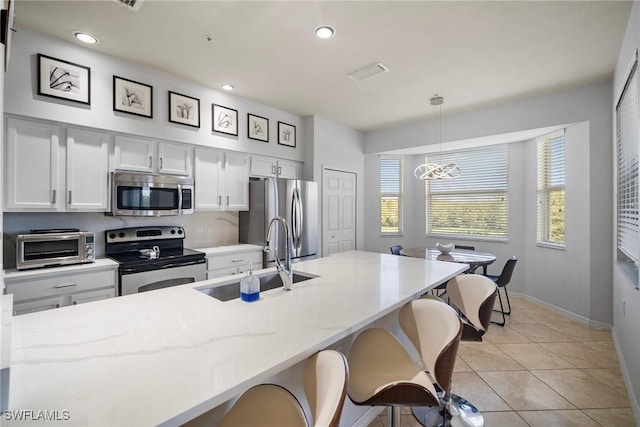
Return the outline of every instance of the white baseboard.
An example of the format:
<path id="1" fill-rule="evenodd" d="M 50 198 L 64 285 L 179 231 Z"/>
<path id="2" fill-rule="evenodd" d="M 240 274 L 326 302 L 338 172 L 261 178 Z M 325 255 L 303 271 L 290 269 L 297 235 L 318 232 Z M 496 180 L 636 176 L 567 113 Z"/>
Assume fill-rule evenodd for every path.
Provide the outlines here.
<path id="1" fill-rule="evenodd" d="M 620 365 L 620 369 L 623 375 L 624 380 L 632 410 L 636 421 L 636 425 L 640 425 L 640 406 L 638 402 L 638 399 L 634 391 L 633 387 L 629 386 L 633 383 L 632 382 L 627 370 L 625 361 L 620 350 L 617 337 L 615 333 L 615 329 L 612 329 L 612 336 L 618 360 Z"/>
<path id="2" fill-rule="evenodd" d="M 562 316 L 596 329 L 605 330 L 612 330 L 612 325 L 607 323 L 594 321 L 591 320 L 586 317 L 579 315 L 562 308 L 530 296 L 523 294 L 512 292 L 508 292 L 512 295 L 534 303 L 552 311 Z"/>

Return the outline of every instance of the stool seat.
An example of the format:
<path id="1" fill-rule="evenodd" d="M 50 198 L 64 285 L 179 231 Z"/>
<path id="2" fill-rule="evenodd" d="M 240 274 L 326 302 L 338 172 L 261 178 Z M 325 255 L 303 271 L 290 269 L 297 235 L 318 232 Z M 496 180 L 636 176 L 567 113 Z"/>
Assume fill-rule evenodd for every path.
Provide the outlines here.
<path id="1" fill-rule="evenodd" d="M 271 384 L 261 384 L 246 391 L 237 401 L 221 422 L 218 427 L 279 427 L 283 426 L 300 427 L 309 427 L 301 406 L 297 399 L 287 390 L 277 385 Z"/>

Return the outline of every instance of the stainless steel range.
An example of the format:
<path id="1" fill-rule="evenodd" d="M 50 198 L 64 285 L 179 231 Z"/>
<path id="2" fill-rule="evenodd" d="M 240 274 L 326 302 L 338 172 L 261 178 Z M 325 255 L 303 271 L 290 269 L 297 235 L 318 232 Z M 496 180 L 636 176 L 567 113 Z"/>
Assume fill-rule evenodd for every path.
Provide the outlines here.
<path id="1" fill-rule="evenodd" d="M 119 263 L 119 295 L 126 295 L 205 280 L 206 276 L 206 257 L 205 253 L 189 249 L 183 247 L 185 232 L 182 227 L 174 226 L 160 226 L 156 227 L 140 227 L 109 230 L 105 231 L 105 255 Z"/>

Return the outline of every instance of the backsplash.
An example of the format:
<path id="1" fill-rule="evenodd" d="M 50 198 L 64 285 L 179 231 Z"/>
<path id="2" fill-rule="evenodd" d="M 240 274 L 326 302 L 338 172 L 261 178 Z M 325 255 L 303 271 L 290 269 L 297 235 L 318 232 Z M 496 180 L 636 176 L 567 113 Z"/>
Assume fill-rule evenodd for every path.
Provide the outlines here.
<path id="1" fill-rule="evenodd" d="M 82 231 L 93 231 L 96 236 L 96 254 L 97 258 L 104 257 L 104 231 L 112 229 L 142 226 L 167 225 L 184 227 L 186 234 L 184 246 L 193 249 L 238 244 L 238 212 L 197 212 L 191 215 L 154 218 L 144 217 L 107 216 L 102 213 L 75 213 L 71 212 L 59 213 L 18 213 L 4 212 L 4 237 L 3 241 L 4 265 L 6 269 L 15 268 L 16 242 L 16 236 L 33 229 L 64 228 L 76 228 Z"/>

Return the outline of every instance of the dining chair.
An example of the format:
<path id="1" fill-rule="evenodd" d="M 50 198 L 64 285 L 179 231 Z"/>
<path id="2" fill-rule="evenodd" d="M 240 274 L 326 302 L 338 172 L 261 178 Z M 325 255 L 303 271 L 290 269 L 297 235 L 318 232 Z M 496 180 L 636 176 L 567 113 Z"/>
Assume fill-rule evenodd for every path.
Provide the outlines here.
<path id="1" fill-rule="evenodd" d="M 394 245 L 390 247 L 391 254 L 396 255 L 401 255 L 400 252 L 403 248 L 403 246 L 401 245 Z"/>
<path id="2" fill-rule="evenodd" d="M 506 286 L 509 284 L 517 261 L 517 258 L 514 254 L 505 264 L 500 275 L 495 275 L 483 274 L 487 277 L 494 281 L 498 288 L 498 297 L 500 305 L 500 310 L 492 310 L 501 313 L 502 317 L 502 322 L 491 321 L 493 323 L 504 327 L 506 320 L 505 315 L 511 315 L 511 307 Z M 507 310 L 505 311 L 500 291 L 500 289 L 503 289 L 505 294 L 507 305 Z"/>

